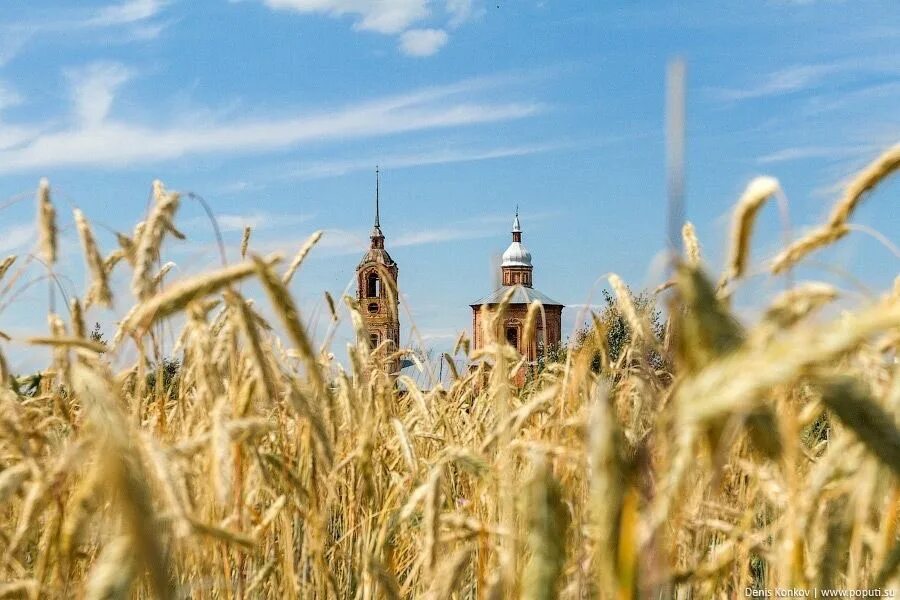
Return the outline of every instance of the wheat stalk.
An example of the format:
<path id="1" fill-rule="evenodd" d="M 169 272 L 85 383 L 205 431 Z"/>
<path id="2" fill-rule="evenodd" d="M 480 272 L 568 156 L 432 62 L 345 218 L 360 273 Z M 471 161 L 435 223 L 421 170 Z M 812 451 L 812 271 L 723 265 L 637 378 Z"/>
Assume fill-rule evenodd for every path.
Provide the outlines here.
<path id="1" fill-rule="evenodd" d="M 294 275 L 308 254 L 321 238 L 324 233 L 321 231 L 316 231 L 305 241 L 291 262 L 288 268 L 282 277 L 282 281 L 285 285 L 289 284 Z"/>
<path id="2" fill-rule="evenodd" d="M 888 589 L 898 582 L 900 493 L 895 476 L 900 459 L 900 374 L 894 360 L 900 333 L 900 280 L 863 298 L 817 282 L 799 283 L 778 294 L 760 281 L 752 310 L 733 311 L 700 268 L 699 244 L 690 226 L 683 228 L 685 258 L 676 262 L 664 346 L 620 277 L 609 277 L 617 301 L 612 313 L 593 313 L 585 337 L 574 336 L 553 356 L 529 365 L 495 330 L 515 310 L 509 294 L 487 315 L 485 335 L 476 348 L 465 332 L 456 336 L 450 379 L 422 388 L 407 371 L 395 376 L 384 371 L 385 350 L 368 348 L 366 320 L 354 298 L 325 295 L 326 340 L 300 316 L 301 303 L 288 289 L 314 240 L 303 244 L 294 268 L 276 272 L 277 260 L 250 256 L 246 262 L 172 281 L 162 238 L 177 235 L 169 193 L 157 183 L 150 213 L 101 264 L 107 279 L 113 267 L 142 272 L 138 299 L 125 315 L 111 346 L 89 340 L 83 303 L 72 297 L 68 321 L 51 313 L 48 334 L 8 330 L 0 370 L 0 595 L 101 598 L 112 597 L 377 598 L 534 598 L 733 597 L 735 590 L 814 586 Z M 779 264 L 794 265 L 809 251 L 842 235 L 860 200 L 890 168 L 886 161 L 853 184 L 837 227 L 825 226 Z M 734 212 L 740 225 L 731 239 L 747 246 L 764 193 L 747 193 Z M 76 220 L 89 272 L 102 261 L 86 219 Z M 523 314 L 526 338 L 538 330 L 543 313 L 536 302 Z M 19 373 L 47 349 L 47 366 L 30 375 Z M 256 277 L 272 303 L 262 308 L 252 293 Z M 751 259 L 744 247 L 733 275 L 746 276 Z M 513 379 L 518 368 L 527 372 L 524 383 Z M 417 368 L 433 367 L 421 356 Z"/>
<path id="3" fill-rule="evenodd" d="M 111 307 L 112 301 L 112 293 L 110 289 L 108 278 L 108 272 L 101 252 L 97 245 L 87 220 L 79 209 L 74 209 L 74 215 L 75 221 L 81 242 L 87 268 L 91 276 L 91 282 L 85 301 L 86 307 L 89 307 L 96 302 L 102 306 Z"/>
<path id="4" fill-rule="evenodd" d="M 135 263 L 131 287 L 133 294 L 140 300 L 147 300 L 154 292 L 152 271 L 153 265 L 159 254 L 164 235 L 170 228 L 171 221 L 178 207 L 180 199 L 179 194 L 166 191 L 162 183 L 157 180 L 153 185 L 154 203 L 145 225 L 140 228 L 139 235 L 135 236 L 134 251 Z"/>
<path id="5" fill-rule="evenodd" d="M 45 178 L 40 181 L 37 195 L 38 209 L 38 225 L 39 245 L 43 260 L 49 265 L 56 263 L 58 247 L 58 233 L 56 221 L 56 212 L 50 197 L 50 186 L 48 180 Z"/>
<path id="6" fill-rule="evenodd" d="M 779 181 L 771 177 L 757 177 L 750 182 L 738 202 L 733 212 L 730 239 L 730 248 L 726 271 L 722 280 L 727 281 L 739 278 L 744 274 L 749 259 L 750 249 L 750 243 L 757 214 L 765 202 L 780 191 Z"/>

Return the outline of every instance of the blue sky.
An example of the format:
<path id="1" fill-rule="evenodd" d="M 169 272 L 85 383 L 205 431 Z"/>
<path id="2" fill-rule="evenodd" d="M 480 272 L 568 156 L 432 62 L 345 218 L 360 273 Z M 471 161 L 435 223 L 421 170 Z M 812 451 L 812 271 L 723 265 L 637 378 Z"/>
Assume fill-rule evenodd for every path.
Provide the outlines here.
<path id="1" fill-rule="evenodd" d="M 326 229 L 325 237 L 293 285 L 311 319 L 321 310 L 321 292 L 341 293 L 349 284 L 371 227 L 375 163 L 382 165 L 382 221 L 388 248 L 400 266 L 401 288 L 414 321 L 426 344 L 441 350 L 472 323 L 467 304 L 492 289 L 491 260 L 507 246 L 512 213 L 519 205 L 526 243 L 535 257 L 535 286 L 566 304 L 570 327 L 581 304 L 597 301 L 596 280 L 616 271 L 638 289 L 660 283 L 659 255 L 665 246 L 664 80 L 667 61 L 680 54 L 688 64 L 687 216 L 696 224 L 711 269 L 721 268 L 731 206 L 753 175 L 770 174 L 782 181 L 794 235 L 823 218 L 846 177 L 900 137 L 900 14 L 894 1 L 784 1 L 658 2 L 422 0 L 302 0 L 66 2 L 4 0 L 0 21 L 0 199 L 16 200 L 2 210 L 0 253 L 26 253 L 33 245 L 33 190 L 42 175 L 50 179 L 69 246 L 77 248 L 70 209 L 80 206 L 95 225 L 105 252 L 116 247 L 112 230 L 128 231 L 144 214 L 152 179 L 205 198 L 219 217 L 233 259 L 244 224 L 255 226 L 252 248 L 292 253 L 313 230 Z M 867 233 L 857 232 L 800 273 L 851 288 L 884 289 L 898 272 L 898 258 Z M 186 200 L 178 221 L 192 242 L 169 244 L 169 256 L 183 274 L 214 266 L 217 254 L 200 206 Z M 0 330 L 18 334 L 43 329 L 47 292 L 35 285 L 0 313 Z M 900 243 L 896 180 L 863 205 L 855 220 Z M 762 213 L 752 255 L 758 268 L 780 247 L 786 231 L 775 205 Z M 744 305 L 784 283 L 755 277 L 740 295 Z M 63 266 L 72 292 L 83 292 L 81 261 L 72 254 Z M 113 312 L 94 315 L 108 330 L 129 305 L 123 296 Z"/>

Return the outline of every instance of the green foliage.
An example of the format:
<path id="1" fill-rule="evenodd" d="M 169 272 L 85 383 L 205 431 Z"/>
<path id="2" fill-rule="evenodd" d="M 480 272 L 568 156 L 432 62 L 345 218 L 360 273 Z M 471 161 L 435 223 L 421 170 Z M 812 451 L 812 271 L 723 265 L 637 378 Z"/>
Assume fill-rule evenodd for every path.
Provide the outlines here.
<path id="1" fill-rule="evenodd" d="M 181 367 L 181 363 L 179 359 L 166 357 L 148 373 L 146 378 L 148 389 L 155 392 L 157 388 L 157 383 L 161 381 L 163 392 L 175 397 Z"/>
<path id="2" fill-rule="evenodd" d="M 621 312 L 615 297 L 608 290 L 602 290 L 604 304 L 599 313 L 597 321 L 605 334 L 604 344 L 610 363 L 616 363 L 631 343 L 633 333 L 629 324 Z M 661 313 L 652 295 L 645 291 L 632 296 L 632 301 L 639 314 L 646 315 L 650 323 L 652 333 L 658 341 L 662 341 L 665 329 Z M 594 326 L 585 326 L 577 331 L 568 346 L 574 351 L 583 347 L 595 333 Z M 664 367 L 666 361 L 656 349 L 649 349 L 647 355 L 648 362 L 653 368 L 658 370 Z M 591 369 L 595 372 L 600 372 L 602 367 L 602 358 L 599 350 L 594 353 L 591 362 Z"/>
<path id="3" fill-rule="evenodd" d="M 99 322 L 95 322 L 94 328 L 92 330 L 89 335 L 90 341 L 94 342 L 103 346 L 106 347 L 108 346 L 107 342 L 103 333 Z"/>

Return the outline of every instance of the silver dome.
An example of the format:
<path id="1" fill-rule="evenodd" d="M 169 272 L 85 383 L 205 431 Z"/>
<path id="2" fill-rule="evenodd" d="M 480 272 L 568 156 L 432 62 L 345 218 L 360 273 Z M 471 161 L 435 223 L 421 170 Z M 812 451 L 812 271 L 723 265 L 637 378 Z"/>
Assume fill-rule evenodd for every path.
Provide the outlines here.
<path id="1" fill-rule="evenodd" d="M 513 241 L 502 255 L 502 267 L 532 267 L 532 255 L 521 242 Z"/>

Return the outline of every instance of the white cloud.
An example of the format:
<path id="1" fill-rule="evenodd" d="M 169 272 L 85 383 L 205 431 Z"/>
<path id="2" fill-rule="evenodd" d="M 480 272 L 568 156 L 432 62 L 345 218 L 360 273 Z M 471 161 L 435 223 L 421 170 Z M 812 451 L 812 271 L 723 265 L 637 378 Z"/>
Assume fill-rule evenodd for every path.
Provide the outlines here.
<path id="1" fill-rule="evenodd" d="M 100 125 L 107 117 L 117 91 L 119 87 L 130 79 L 132 74 L 130 70 L 118 63 L 111 63 L 100 62 L 91 64 L 84 68 L 70 71 L 68 76 L 73 89 L 73 97 L 75 104 L 75 113 L 80 123 L 86 127 L 94 127 Z"/>
<path id="2" fill-rule="evenodd" d="M 537 103 L 493 103 L 452 101 L 451 96 L 487 85 L 484 80 L 474 80 L 441 87 L 424 88 L 408 94 L 388 97 L 372 102 L 310 114 L 247 119 L 206 116 L 192 119 L 175 119 L 175 124 L 162 124 L 162 119 L 151 125 L 112 119 L 108 116 L 117 86 L 127 77 L 123 70 L 108 66 L 92 70 L 75 91 L 75 112 L 79 120 L 75 125 L 37 134 L 14 150 L 0 151 L 0 173 L 51 167 L 74 166 L 118 167 L 138 163 L 169 160 L 192 154 L 228 153 L 235 154 L 275 150 L 310 142 L 369 137 L 519 119 L 536 114 L 543 108 Z"/>
<path id="3" fill-rule="evenodd" d="M 0 233 L 0 253 L 4 254 L 22 250 L 35 239 L 36 233 L 33 223 L 25 223 L 5 227 Z"/>
<path id="4" fill-rule="evenodd" d="M 66 12 L 66 16 L 57 20 L 14 22 L 0 25 L 0 67 L 14 59 L 33 39 L 52 40 L 54 35 L 61 33 L 69 34 L 90 32 L 95 33 L 99 30 L 113 30 L 117 35 L 112 39 L 119 42 L 131 42 L 157 38 L 166 25 L 152 20 L 160 15 L 169 1 L 165 0 L 125 0 L 125 1 L 96 8 L 79 8 Z"/>
<path id="5" fill-rule="evenodd" d="M 15 106 L 23 102 L 23 98 L 17 91 L 0 81 L 0 150 L 11 148 L 23 143 L 32 138 L 37 132 L 36 128 L 14 125 L 4 122 L 3 115 L 4 110 L 10 107 Z"/>
<path id="6" fill-rule="evenodd" d="M 431 56 L 440 50 L 448 42 L 448 36 L 445 31 L 438 29 L 411 29 L 403 33 L 400 38 L 400 48 L 403 53 L 408 56 L 419 57 L 426 57 Z"/>
<path id="7" fill-rule="evenodd" d="M 101 7 L 94 15 L 82 20 L 83 26 L 100 27 L 109 27 L 136 23 L 150 19 L 158 15 L 164 7 L 166 3 L 159 0 L 128 0 L 118 4 Z"/>
<path id="8" fill-rule="evenodd" d="M 256 231 L 296 226 L 309 221 L 313 217 L 309 215 L 297 214 L 276 214 L 265 212 L 255 212 L 247 214 L 218 214 L 214 216 L 221 232 L 241 231 L 248 226 Z M 206 226 L 209 222 L 204 216 L 197 220 Z"/>
<path id="9" fill-rule="evenodd" d="M 320 13 L 338 17 L 349 15 L 356 17 L 354 25 L 356 29 L 373 31 L 385 34 L 398 34 L 414 23 L 423 19 L 428 15 L 427 0 L 264 0 L 265 4 L 273 9 L 290 10 L 301 13 Z"/>
<path id="10" fill-rule="evenodd" d="M 423 341 L 429 341 L 446 340 L 451 341 L 457 339 L 461 333 L 453 329 L 442 328 L 438 329 L 422 330 L 419 337 Z"/>
<path id="11" fill-rule="evenodd" d="M 369 246 L 368 231 L 351 231 L 343 229 L 334 228 L 332 229 L 324 229 L 322 237 L 315 247 L 315 255 L 340 256 L 363 253 Z M 298 246 L 313 232 L 313 228 L 296 232 L 289 236 L 255 236 L 251 238 L 251 244 L 256 252 L 266 254 L 275 252 L 288 253 L 296 252 Z"/>
<path id="12" fill-rule="evenodd" d="M 0 27 L 0 67 L 4 66 L 17 56 L 31 38 L 30 32 L 12 27 Z"/>
<path id="13" fill-rule="evenodd" d="M 483 238 L 498 234 L 496 231 L 480 230 L 475 230 L 470 227 L 464 226 L 458 227 L 429 228 L 417 231 L 408 231 L 391 240 L 391 245 L 395 247 L 415 246 L 438 243 L 442 243 L 459 240 Z"/>
<path id="14" fill-rule="evenodd" d="M 26 143 L 37 135 L 38 131 L 36 128 L 18 126 L 6 124 L 0 121 L 0 151 L 11 149 Z"/>
<path id="15" fill-rule="evenodd" d="M 725 100 L 743 100 L 773 97 L 787 95 L 800 91 L 823 87 L 834 81 L 846 82 L 865 74 L 884 74 L 895 75 L 900 73 L 900 60 L 893 56 L 873 56 L 865 59 L 845 60 L 828 63 L 796 65 L 774 71 L 743 88 L 725 89 L 717 90 L 719 97 Z"/>
<path id="16" fill-rule="evenodd" d="M 855 90 L 844 90 L 839 94 L 824 94 L 812 97 L 807 101 L 806 114 L 817 115 L 825 112 L 837 110 L 850 106 L 860 106 L 869 105 L 881 101 L 892 101 L 900 95 L 900 81 L 891 81 L 864 86 Z"/>
<path id="17" fill-rule="evenodd" d="M 15 90 L 2 82 L 0 82 L 0 113 L 2 113 L 6 108 L 20 104 L 23 99 L 19 93 Z"/>
<path id="18" fill-rule="evenodd" d="M 409 154 L 382 156 L 348 160 L 318 161 L 303 166 L 291 175 L 301 179 L 327 178 L 370 169 L 377 163 L 386 169 L 397 169 L 421 166 L 488 160 L 542 153 L 567 147 L 571 144 L 557 143 L 510 146 L 483 149 L 444 149 L 418 152 Z"/>
<path id="19" fill-rule="evenodd" d="M 799 160 L 820 158 L 825 159 L 836 159 L 862 155 L 872 152 L 874 146 L 806 146 L 802 147 L 794 147 L 782 149 L 763 156 L 757 159 L 757 162 L 761 164 L 767 164 L 787 162 Z"/>
<path id="20" fill-rule="evenodd" d="M 155 21 L 148 23 L 133 25 L 122 40 L 124 42 L 138 42 L 154 40 L 158 38 L 173 21 Z"/>
<path id="21" fill-rule="evenodd" d="M 725 100 L 742 100 L 783 95 L 809 88 L 817 85 L 824 81 L 827 77 L 843 69 L 844 65 L 834 64 L 821 64 L 817 65 L 800 65 L 778 70 L 749 86 L 741 89 L 722 90 L 721 95 Z"/>
<path id="22" fill-rule="evenodd" d="M 447 32 L 440 28 L 423 28 L 415 26 L 431 20 L 430 0 L 261 0 L 270 9 L 296 12 L 303 14 L 322 14 L 333 17 L 350 17 L 354 19 L 353 28 L 362 31 L 371 31 L 387 35 L 400 35 L 399 48 L 405 55 L 417 57 L 431 56 L 440 50 L 449 40 Z M 456 28 L 476 15 L 475 0 L 444 0 L 446 27 Z"/>
<path id="23" fill-rule="evenodd" d="M 264 188 L 263 184 L 245 180 L 237 180 L 222 184 L 222 185 L 217 188 L 213 188 L 211 193 L 215 195 L 232 195 L 246 193 L 255 190 L 260 190 Z"/>
<path id="24" fill-rule="evenodd" d="M 450 17 L 448 24 L 451 27 L 457 27 L 474 17 L 476 13 L 474 0 L 446 0 L 446 10 Z"/>

